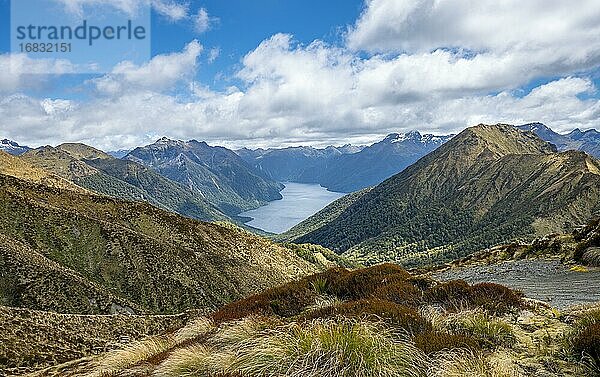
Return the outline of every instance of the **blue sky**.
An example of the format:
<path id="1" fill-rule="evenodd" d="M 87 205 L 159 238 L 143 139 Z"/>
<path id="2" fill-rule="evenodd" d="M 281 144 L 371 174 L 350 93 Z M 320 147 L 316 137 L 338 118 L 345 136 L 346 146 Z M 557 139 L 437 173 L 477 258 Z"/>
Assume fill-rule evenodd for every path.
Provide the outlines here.
<path id="1" fill-rule="evenodd" d="M 245 0 L 209 1 L 192 1 L 187 3 L 191 14 L 202 8 L 210 9 L 213 20 L 210 30 L 200 34 L 194 28 L 192 21 L 176 22 L 167 18 L 153 9 L 151 20 L 152 29 L 151 46 L 152 56 L 180 51 L 193 39 L 198 39 L 206 50 L 216 49 L 220 54 L 213 62 L 208 62 L 207 55 L 196 75 L 198 80 L 218 90 L 240 82 L 233 77 L 243 56 L 253 49 L 262 41 L 277 33 L 291 33 L 299 43 L 309 43 L 317 39 L 336 44 L 342 43 L 345 30 L 359 15 L 363 7 L 363 2 L 359 0 L 333 0 L 329 1 L 307 0 L 256 0 L 250 1 Z M 78 88 L 78 84 L 83 80 L 94 75 L 64 75 L 53 80 L 52 85 L 43 87 L 41 91 L 46 94 L 60 95 L 65 98 L 75 99 L 84 97 L 86 93 Z M 0 0 L 0 53 L 10 53 L 10 0 Z"/>
<path id="2" fill-rule="evenodd" d="M 37 146 L 75 140 L 107 149 L 125 148 L 148 143 L 161 136 L 183 139 L 193 138 L 232 147 L 372 143 L 389 133 L 416 130 L 440 134 L 453 133 L 476 123 L 515 123 L 541 121 L 561 132 L 600 127 L 600 3 L 596 0 L 581 0 L 574 9 L 569 1 L 507 1 L 480 0 L 476 8 L 471 0 L 345 0 L 322 1 L 310 0 L 221 0 L 199 1 L 167 0 L 105 0 L 98 6 L 99 0 L 45 0 L 70 13 L 91 17 L 107 7 L 128 17 L 127 9 L 152 5 L 151 57 L 140 60 L 117 59 L 101 74 L 73 74 L 82 68 L 73 59 L 38 59 L 10 52 L 10 0 L 0 0 L 0 136 Z"/>

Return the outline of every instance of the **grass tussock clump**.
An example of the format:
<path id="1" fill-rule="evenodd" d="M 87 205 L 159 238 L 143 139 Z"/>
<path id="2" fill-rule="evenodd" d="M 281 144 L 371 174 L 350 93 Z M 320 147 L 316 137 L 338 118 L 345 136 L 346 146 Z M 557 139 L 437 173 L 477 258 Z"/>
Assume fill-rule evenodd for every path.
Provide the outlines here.
<path id="1" fill-rule="evenodd" d="M 451 352 L 441 353 L 428 372 L 426 376 L 435 377 L 526 377 L 524 373 L 507 355 L 487 357 L 482 353 L 466 350 L 458 350 Z"/>
<path id="2" fill-rule="evenodd" d="M 580 329 L 571 340 L 572 350 L 575 355 L 582 360 L 593 366 L 600 371 L 600 323 L 592 323 Z"/>
<path id="3" fill-rule="evenodd" d="M 512 346 L 516 341 L 516 337 L 511 325 L 501 319 L 493 317 L 486 313 L 480 310 L 473 310 L 451 315 L 446 320 L 447 328 L 455 334 L 465 335 L 477 340 L 483 346 L 487 348 L 494 348 L 500 346 Z"/>
<path id="4" fill-rule="evenodd" d="M 104 357 L 100 361 L 93 376 L 100 376 L 105 377 L 118 375 L 120 371 L 141 363 L 146 362 L 150 359 L 169 350 L 177 344 L 174 336 L 170 335 L 159 336 L 148 338 L 144 340 L 135 342 L 123 349 L 110 352 Z"/>
<path id="5" fill-rule="evenodd" d="M 600 247 L 591 247 L 587 248 L 582 252 L 581 261 L 584 265 L 594 267 L 600 267 Z"/>
<path id="6" fill-rule="evenodd" d="M 274 329 L 241 344 L 237 350 L 235 360 L 228 368 L 229 372 L 250 376 L 268 376 L 313 377 L 388 376 L 419 376 L 425 363 L 423 354 L 409 342 L 392 333 L 386 328 L 375 323 L 354 321 L 315 320 L 309 323 L 292 323 L 286 326 Z"/>
<path id="7" fill-rule="evenodd" d="M 219 336 L 203 345 L 193 345 L 173 352 L 170 357 L 159 365 L 154 375 L 167 377 L 178 376 L 279 376 L 302 377 L 404 377 L 421 376 L 427 366 L 427 359 L 421 351 L 413 346 L 411 342 L 378 323 L 355 321 L 337 321 L 321 319 L 302 323 L 294 322 L 269 328 L 263 328 L 259 318 L 251 318 L 228 326 L 229 335 Z M 231 336 L 232 330 L 239 336 Z M 240 325 L 243 329 L 233 330 Z"/>
<path id="8" fill-rule="evenodd" d="M 152 359 L 164 354 L 174 347 L 196 340 L 200 337 L 205 335 L 214 329 L 214 323 L 209 319 L 201 317 L 191 322 L 187 325 L 176 332 L 159 336 L 150 337 L 143 340 L 134 342 L 122 349 L 116 350 L 108 353 L 98 362 L 97 371 L 99 376 L 108 376 L 117 375 L 119 371 L 141 363 L 147 363 Z"/>

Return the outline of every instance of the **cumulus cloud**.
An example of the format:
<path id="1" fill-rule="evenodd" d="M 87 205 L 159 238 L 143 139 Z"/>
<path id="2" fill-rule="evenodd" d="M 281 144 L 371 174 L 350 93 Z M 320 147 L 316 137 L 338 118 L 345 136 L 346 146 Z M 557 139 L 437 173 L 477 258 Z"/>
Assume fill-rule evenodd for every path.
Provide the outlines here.
<path id="1" fill-rule="evenodd" d="M 25 54 L 0 54 L 0 93 L 6 93 L 15 92 L 38 87 L 48 81 L 51 75 L 58 75 L 75 72 L 76 68 L 73 64 L 66 60 L 58 59 L 34 59 L 30 58 Z"/>
<path id="2" fill-rule="evenodd" d="M 202 45 L 193 40 L 182 52 L 157 56 L 144 65 L 121 62 L 109 74 L 90 82 L 101 95 L 83 102 L 8 96 L 0 100 L 0 125 L 8 137 L 30 144 L 82 141 L 107 149 L 129 147 L 150 142 L 163 135 L 184 139 L 195 138 L 229 146 L 271 146 L 295 144 L 365 143 L 374 141 L 390 132 L 417 129 L 428 132 L 451 133 L 476 123 L 515 123 L 541 121 L 560 131 L 598 126 L 600 111 L 597 89 L 590 78 L 600 65 L 600 36 L 597 1 L 582 0 L 576 8 L 558 0 L 532 0 L 525 3 L 457 0 L 368 0 L 363 13 L 347 33 L 345 45 L 331 45 L 319 40 L 306 44 L 299 43 L 289 34 L 277 34 L 265 40 L 244 56 L 235 75 L 236 85 L 218 92 L 195 80 Z M 22 81 L 0 75 L 7 88 L 18 88 Z M 544 77 L 558 77 L 528 90 L 531 82 Z M 213 49 L 206 55 L 209 62 L 218 57 L 219 49 Z"/>
<path id="3" fill-rule="evenodd" d="M 412 60 L 415 67 L 426 67 L 435 76 L 442 75 L 445 80 L 467 82 L 466 78 L 471 77 L 477 81 L 485 81 L 492 90 L 494 86 L 502 88 L 520 85 L 532 77 L 565 75 L 578 70 L 586 70 L 600 65 L 600 2 L 593 0 L 578 1 L 576 7 L 572 2 L 557 0 L 532 0 L 524 2 L 519 0 L 496 1 L 492 0 L 368 0 L 361 16 L 347 34 L 347 44 L 351 49 L 362 50 L 376 54 L 409 55 L 412 59 L 400 59 L 406 62 Z"/>
<path id="4" fill-rule="evenodd" d="M 187 45 L 182 52 L 163 55 L 157 55 L 148 62 L 140 66 L 128 61 L 122 62 L 115 66 L 110 74 L 91 80 L 97 91 L 103 94 L 116 95 L 125 91 L 135 91 L 144 90 L 159 91 L 170 89 L 183 80 L 191 78 L 196 71 L 197 65 L 197 58 L 201 54 L 203 47 L 198 41 L 194 40 Z"/>
<path id="5" fill-rule="evenodd" d="M 554 47 L 563 47 L 566 43 L 574 42 L 577 46 L 569 46 L 571 50 L 591 44 L 597 47 L 600 28 L 600 2 L 593 0 L 582 0 L 577 2 L 577 6 L 568 1 L 556 0 L 529 0 L 525 2 L 518 0 L 367 0 L 363 13 L 349 32 L 347 39 L 350 47 L 363 50 L 385 52 L 389 51 L 402 52 L 428 51 L 443 47 L 459 47 L 479 51 L 503 52 L 518 49 L 532 49 Z M 594 50 L 593 46 L 586 50 Z"/>

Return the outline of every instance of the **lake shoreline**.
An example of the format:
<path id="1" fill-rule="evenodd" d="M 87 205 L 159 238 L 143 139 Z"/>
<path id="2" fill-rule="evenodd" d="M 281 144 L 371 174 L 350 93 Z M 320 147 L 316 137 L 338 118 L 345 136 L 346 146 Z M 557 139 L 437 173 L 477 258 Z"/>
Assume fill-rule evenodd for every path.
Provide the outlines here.
<path id="1" fill-rule="evenodd" d="M 332 202 L 347 194 L 330 191 L 324 187 L 318 184 L 311 184 L 291 182 L 281 182 L 285 186 L 281 193 L 283 198 L 272 201 L 258 208 L 238 214 L 239 218 L 250 218 L 250 220 L 244 222 L 245 225 L 254 228 L 270 233 L 281 234 L 322 209 Z"/>

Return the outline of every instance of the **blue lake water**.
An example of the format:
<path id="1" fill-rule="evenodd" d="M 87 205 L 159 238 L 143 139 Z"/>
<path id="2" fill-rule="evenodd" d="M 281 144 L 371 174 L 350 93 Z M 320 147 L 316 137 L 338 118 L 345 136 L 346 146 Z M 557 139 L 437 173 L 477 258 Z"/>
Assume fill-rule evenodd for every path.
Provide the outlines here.
<path id="1" fill-rule="evenodd" d="M 247 225 L 273 233 L 283 233 L 320 210 L 333 201 L 345 195 L 344 193 L 331 192 L 317 184 L 305 184 L 284 182 L 285 187 L 281 193 L 284 199 L 271 202 L 263 207 L 241 213 L 240 216 L 250 217 L 254 219 L 246 223 Z"/>

